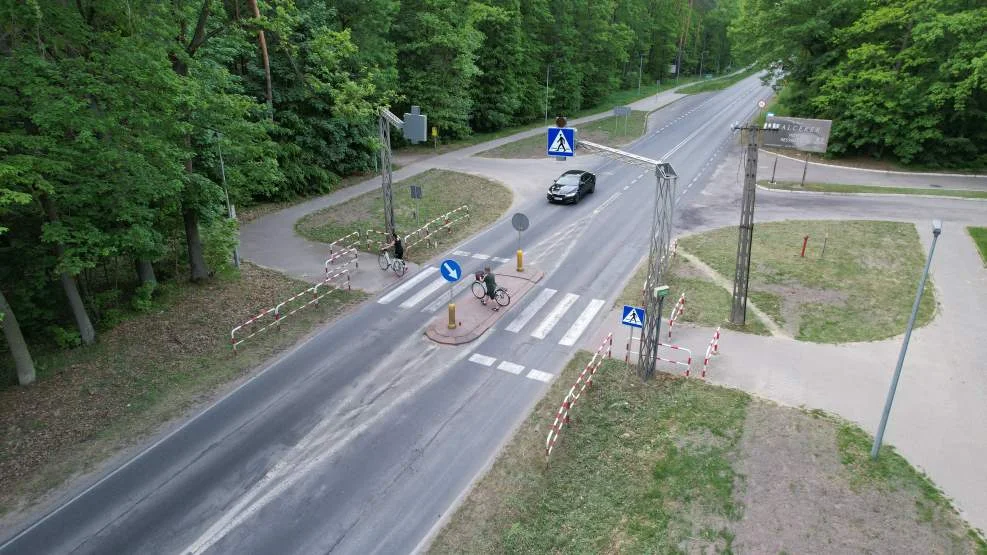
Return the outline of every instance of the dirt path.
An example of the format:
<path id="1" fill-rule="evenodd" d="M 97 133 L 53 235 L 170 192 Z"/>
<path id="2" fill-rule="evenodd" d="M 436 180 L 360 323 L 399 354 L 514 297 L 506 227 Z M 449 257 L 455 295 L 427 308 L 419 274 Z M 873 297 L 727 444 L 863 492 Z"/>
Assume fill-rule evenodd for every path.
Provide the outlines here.
<path id="1" fill-rule="evenodd" d="M 868 478 L 866 472 L 846 466 L 840 460 L 848 455 L 847 438 L 838 421 L 761 401 L 749 404 L 736 470 L 744 477 L 735 497 L 744 505 L 743 516 L 735 525 L 734 549 L 741 553 L 974 553 L 973 542 L 965 535 L 957 515 L 930 499 L 913 485 L 897 480 L 896 476 Z"/>

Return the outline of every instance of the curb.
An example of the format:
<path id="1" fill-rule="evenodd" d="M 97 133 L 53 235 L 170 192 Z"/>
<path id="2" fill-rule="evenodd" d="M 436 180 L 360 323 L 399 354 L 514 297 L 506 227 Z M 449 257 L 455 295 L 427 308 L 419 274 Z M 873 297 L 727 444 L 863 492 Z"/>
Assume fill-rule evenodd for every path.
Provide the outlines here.
<path id="1" fill-rule="evenodd" d="M 987 174 L 967 174 L 945 173 L 923 172 L 912 172 L 889 170 L 881 170 L 840 165 L 809 161 L 810 165 L 856 171 L 896 175 L 926 176 L 939 177 L 986 178 Z M 758 150 L 763 153 L 773 155 L 804 164 L 806 160 L 797 158 L 760 148 Z"/>
<path id="2" fill-rule="evenodd" d="M 784 189 L 777 189 L 768 187 L 758 184 L 757 188 L 763 191 L 786 194 L 809 195 L 834 196 L 855 197 L 891 197 L 924 198 L 930 199 L 983 202 L 987 202 L 987 198 L 970 198 L 941 195 L 908 194 L 902 193 L 877 193 L 863 192 L 859 193 L 839 192 L 815 191 L 796 191 Z"/>

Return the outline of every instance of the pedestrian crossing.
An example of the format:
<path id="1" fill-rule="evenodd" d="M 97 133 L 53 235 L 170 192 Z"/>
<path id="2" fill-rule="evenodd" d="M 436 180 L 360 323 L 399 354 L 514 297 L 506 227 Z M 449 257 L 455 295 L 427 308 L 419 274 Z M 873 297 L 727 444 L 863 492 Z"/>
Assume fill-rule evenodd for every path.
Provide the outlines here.
<path id="1" fill-rule="evenodd" d="M 496 369 L 518 376 L 522 375 L 529 379 L 547 383 L 553 379 L 553 374 L 535 369 L 528 369 L 522 365 L 508 361 L 502 360 L 496 367 Z M 471 362 L 486 367 L 492 367 L 497 360 L 495 357 L 474 353 L 467 359 Z M 527 374 L 523 374 L 525 370 L 528 370 Z"/>
<path id="2" fill-rule="evenodd" d="M 586 297 L 575 293 L 563 293 L 551 288 L 536 288 L 517 301 L 523 305 L 519 312 L 513 311 L 508 315 L 509 320 L 503 329 L 507 332 L 520 335 L 525 334 L 537 340 L 552 340 L 563 346 L 574 346 L 606 304 L 604 300 Z M 423 313 L 434 313 L 447 306 L 450 301 L 450 283 L 440 276 L 436 267 L 426 267 L 403 283 L 376 300 L 380 304 L 397 304 L 400 309 L 417 310 Z M 451 286 L 453 298 L 457 298 L 474 284 L 470 275 Z M 564 320 L 569 326 L 560 326 Z"/>

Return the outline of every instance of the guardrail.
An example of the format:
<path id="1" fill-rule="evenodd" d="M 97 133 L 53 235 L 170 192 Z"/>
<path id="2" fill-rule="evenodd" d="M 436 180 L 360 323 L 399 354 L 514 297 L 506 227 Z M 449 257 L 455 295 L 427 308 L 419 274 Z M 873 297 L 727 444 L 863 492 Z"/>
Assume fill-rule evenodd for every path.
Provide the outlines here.
<path id="1" fill-rule="evenodd" d="M 567 393 L 558 410 L 554 421 L 546 439 L 546 457 L 549 457 L 565 424 L 570 423 L 569 412 L 580 397 L 584 390 L 592 384 L 592 378 L 602 363 L 603 359 L 612 357 L 613 333 L 608 333 L 599 347 L 578 377 Z"/>
<path id="2" fill-rule="evenodd" d="M 329 244 L 328 249 L 329 253 L 326 262 L 326 273 L 328 274 L 328 267 L 335 264 L 341 260 L 347 260 L 344 266 L 349 264 L 350 261 L 354 262 L 356 268 L 359 268 L 358 247 L 362 240 L 361 234 L 358 230 L 334 241 Z"/>
<path id="3" fill-rule="evenodd" d="M 687 356 L 686 361 L 682 361 L 659 356 L 655 356 L 655 360 L 669 363 L 686 367 L 684 375 L 689 377 L 691 369 L 692 353 L 690 349 L 677 345 L 659 343 L 658 344 L 659 347 L 665 347 L 671 350 L 684 352 Z M 638 337 L 633 337 L 628 339 L 626 344 L 625 363 L 629 364 L 630 355 L 640 355 L 640 351 L 632 351 L 634 341 L 640 342 L 642 340 Z"/>
<path id="4" fill-rule="evenodd" d="M 279 325 L 282 320 L 313 304 L 318 304 L 319 300 L 334 291 L 341 290 L 344 285 L 336 281 L 345 276 L 345 289 L 350 290 L 349 270 L 340 269 L 327 276 L 323 281 L 265 310 L 241 324 L 232 328 L 230 334 L 231 347 L 235 355 L 238 346 L 245 341 L 275 326 Z M 249 332 L 246 336 L 236 337 L 239 332 Z M 255 327 L 260 323 L 264 323 L 259 327 Z M 320 295 L 320 289 L 325 290 Z M 265 317 L 270 317 L 269 322 Z"/>
<path id="5" fill-rule="evenodd" d="M 711 340 L 708 346 L 704 357 L 703 368 L 701 375 L 703 379 L 705 378 L 709 362 L 712 356 L 719 354 L 720 327 L 717 327 Z"/>

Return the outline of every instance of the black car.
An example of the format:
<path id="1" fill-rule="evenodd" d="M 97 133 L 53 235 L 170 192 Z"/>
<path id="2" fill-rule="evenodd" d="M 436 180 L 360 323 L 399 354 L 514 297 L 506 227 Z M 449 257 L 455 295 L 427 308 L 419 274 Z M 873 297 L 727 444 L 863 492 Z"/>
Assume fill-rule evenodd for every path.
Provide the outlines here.
<path id="1" fill-rule="evenodd" d="M 549 202 L 572 203 L 578 203 L 584 195 L 595 192 L 596 177 L 593 173 L 582 170 L 569 170 L 564 173 L 558 178 L 554 182 L 549 188 L 547 198 Z"/>

